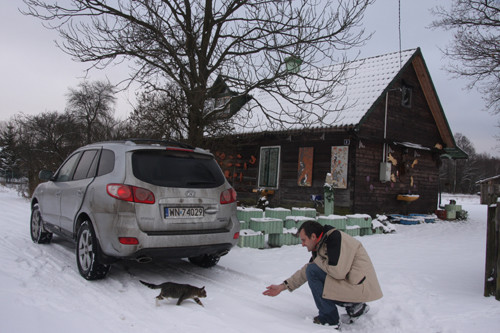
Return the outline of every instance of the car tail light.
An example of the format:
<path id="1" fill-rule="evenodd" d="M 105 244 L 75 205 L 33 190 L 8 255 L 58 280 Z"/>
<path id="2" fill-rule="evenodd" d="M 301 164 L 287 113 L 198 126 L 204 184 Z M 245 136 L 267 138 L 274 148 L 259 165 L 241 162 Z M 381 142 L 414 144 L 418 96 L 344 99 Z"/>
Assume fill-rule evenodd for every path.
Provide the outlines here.
<path id="1" fill-rule="evenodd" d="M 237 232 L 233 235 L 233 239 L 238 239 L 239 237 L 239 232 Z"/>
<path id="2" fill-rule="evenodd" d="M 133 187 L 133 191 L 135 200 L 135 202 L 150 204 L 154 204 L 155 202 L 154 194 L 150 191 L 146 189 L 137 187 Z"/>
<path id="3" fill-rule="evenodd" d="M 220 196 L 220 203 L 223 204 L 227 204 L 235 202 L 237 197 L 236 191 L 232 188 L 229 189 L 224 191 L 223 191 Z"/>
<path id="4" fill-rule="evenodd" d="M 134 237 L 119 237 L 119 241 L 121 244 L 128 245 L 138 245 L 139 243 L 138 239 Z"/>
<path id="5" fill-rule="evenodd" d="M 155 204 L 155 199 L 154 194 L 150 191 L 146 189 L 138 187 L 128 185 L 120 184 L 107 184 L 107 193 L 111 196 L 117 199 L 132 202 L 150 204 Z"/>

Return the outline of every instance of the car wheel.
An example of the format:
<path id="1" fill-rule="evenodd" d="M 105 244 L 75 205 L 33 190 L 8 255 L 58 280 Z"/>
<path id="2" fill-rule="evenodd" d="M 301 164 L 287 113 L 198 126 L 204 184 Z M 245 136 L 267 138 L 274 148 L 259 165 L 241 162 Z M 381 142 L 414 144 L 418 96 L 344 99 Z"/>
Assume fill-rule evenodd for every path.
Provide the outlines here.
<path id="1" fill-rule="evenodd" d="M 44 231 L 43 222 L 38 204 L 34 204 L 31 214 L 30 229 L 31 238 L 33 242 L 41 244 L 46 243 L 50 243 L 53 235 L 49 232 Z"/>
<path id="2" fill-rule="evenodd" d="M 211 255 L 205 254 L 207 255 L 196 256 L 198 257 L 192 257 L 188 258 L 190 262 L 196 265 L 204 268 L 208 268 L 214 266 L 219 262 L 220 258 L 220 256 L 216 255 Z"/>
<path id="3" fill-rule="evenodd" d="M 99 246 L 93 227 L 89 221 L 83 222 L 78 231 L 77 238 L 76 256 L 79 272 L 81 276 L 88 280 L 95 280 L 104 278 L 110 269 L 110 265 L 106 265 L 102 264 L 98 261 L 100 252 Z"/>

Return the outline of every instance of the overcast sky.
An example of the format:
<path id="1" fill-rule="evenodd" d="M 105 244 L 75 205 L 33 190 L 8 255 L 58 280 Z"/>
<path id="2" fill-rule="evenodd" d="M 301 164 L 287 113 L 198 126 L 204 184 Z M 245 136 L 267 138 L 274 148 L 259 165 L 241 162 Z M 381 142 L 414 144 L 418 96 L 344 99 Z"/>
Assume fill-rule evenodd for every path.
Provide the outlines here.
<path id="1" fill-rule="evenodd" d="M 34 114 L 49 111 L 64 111 L 68 89 L 75 88 L 85 77 L 88 64 L 77 63 L 55 46 L 58 33 L 43 28 L 40 21 L 32 17 L 23 16 L 17 9 L 24 5 L 21 0 L 2 0 L 0 4 L 0 43 L 2 50 L 0 54 L 1 73 L 0 86 L 0 121 L 7 120 L 17 113 Z M 485 104 L 478 92 L 466 90 L 466 81 L 452 77 L 444 68 L 447 62 L 439 49 L 444 47 L 451 42 L 451 33 L 427 29 L 433 18 L 428 10 L 438 4 L 449 5 L 450 0 L 401 0 L 401 18 L 402 50 L 420 47 L 451 129 L 455 133 L 460 132 L 472 142 L 477 152 L 485 152 L 500 158 L 500 143 L 493 136 L 500 135 L 499 116 L 494 116 L 483 109 Z M 367 45 L 360 49 L 362 58 L 398 51 L 399 47 L 398 28 L 398 0 L 379 0 L 368 9 L 365 19 L 365 29 L 375 34 Z M 90 80 L 100 80 L 108 78 L 114 85 L 127 76 L 127 68 L 123 66 L 102 71 L 92 70 L 86 77 Z M 131 109 L 128 100 L 133 100 L 134 91 L 120 93 L 115 116 L 120 119 L 125 119 Z"/>

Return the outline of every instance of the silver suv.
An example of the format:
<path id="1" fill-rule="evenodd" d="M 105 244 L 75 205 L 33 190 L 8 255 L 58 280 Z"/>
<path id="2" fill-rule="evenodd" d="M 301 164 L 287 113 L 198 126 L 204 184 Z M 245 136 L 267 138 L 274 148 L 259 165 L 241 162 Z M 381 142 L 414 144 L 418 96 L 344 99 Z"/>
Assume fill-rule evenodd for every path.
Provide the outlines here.
<path id="1" fill-rule="evenodd" d="M 80 275 L 89 280 L 104 278 L 113 262 L 120 259 L 130 259 L 144 262 L 164 258 L 188 258 L 193 263 L 203 267 L 211 267 L 236 244 L 239 234 L 239 222 L 236 216 L 236 192 L 228 183 L 212 154 L 204 150 L 173 142 L 130 139 L 126 141 L 106 142 L 91 144 L 78 149 L 70 155 L 55 173 L 43 170 L 39 174 L 40 178 L 48 181 L 38 185 L 33 194 L 31 205 L 32 210 L 30 228 L 32 240 L 36 243 L 50 243 L 53 233 L 76 241 L 76 258 Z"/>

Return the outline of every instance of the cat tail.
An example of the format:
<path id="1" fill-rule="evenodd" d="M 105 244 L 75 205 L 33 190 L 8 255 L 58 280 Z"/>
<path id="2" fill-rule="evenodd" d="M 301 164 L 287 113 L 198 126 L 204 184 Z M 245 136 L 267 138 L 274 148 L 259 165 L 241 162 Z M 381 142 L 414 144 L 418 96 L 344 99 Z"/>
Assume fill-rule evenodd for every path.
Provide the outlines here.
<path id="1" fill-rule="evenodd" d="M 146 286 L 152 289 L 157 289 L 161 288 L 161 286 L 150 283 L 140 280 L 141 283 Z"/>

